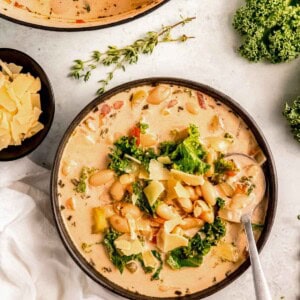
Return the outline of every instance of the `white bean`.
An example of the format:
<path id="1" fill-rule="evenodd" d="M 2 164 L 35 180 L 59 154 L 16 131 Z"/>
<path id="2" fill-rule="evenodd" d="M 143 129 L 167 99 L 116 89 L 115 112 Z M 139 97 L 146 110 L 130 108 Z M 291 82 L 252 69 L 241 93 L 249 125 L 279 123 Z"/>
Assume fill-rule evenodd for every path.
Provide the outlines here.
<path id="1" fill-rule="evenodd" d="M 201 186 L 202 192 L 203 197 L 206 202 L 211 205 L 215 205 L 216 203 L 216 199 L 218 196 L 216 189 L 214 187 L 209 181 L 205 180 L 204 184 Z"/>
<path id="2" fill-rule="evenodd" d="M 171 95 L 171 88 L 166 86 L 158 86 L 156 87 L 150 91 L 147 101 L 149 104 L 158 105 L 165 100 Z"/>
<path id="3" fill-rule="evenodd" d="M 89 177 L 89 184 L 93 186 L 99 186 L 107 183 L 114 178 L 114 172 L 111 170 L 106 169 L 108 170 L 103 170 L 96 173 L 95 173 Z"/>
<path id="4" fill-rule="evenodd" d="M 180 206 L 185 212 L 190 213 L 193 211 L 193 205 L 192 201 L 188 198 L 178 198 L 177 201 L 178 202 Z"/>
<path id="5" fill-rule="evenodd" d="M 112 185 L 110 189 L 110 194 L 115 201 L 119 201 L 123 199 L 125 192 L 125 188 L 117 179 Z"/>
<path id="6" fill-rule="evenodd" d="M 164 203 L 161 203 L 157 208 L 156 212 L 158 216 L 164 219 L 169 220 L 176 218 L 178 215 L 174 210 L 174 208 L 173 207 L 168 205 Z"/>
<path id="7" fill-rule="evenodd" d="M 119 232 L 124 233 L 129 233 L 130 231 L 129 225 L 128 224 L 127 219 L 117 215 L 114 215 L 109 218 L 109 221 L 112 227 Z"/>

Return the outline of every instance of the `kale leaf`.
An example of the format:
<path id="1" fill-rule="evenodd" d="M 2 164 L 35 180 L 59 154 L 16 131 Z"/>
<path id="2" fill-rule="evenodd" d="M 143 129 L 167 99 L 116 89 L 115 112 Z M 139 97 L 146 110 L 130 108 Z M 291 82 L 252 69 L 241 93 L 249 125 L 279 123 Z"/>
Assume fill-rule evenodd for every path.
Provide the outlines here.
<path id="1" fill-rule="evenodd" d="M 113 264 L 117 267 L 121 274 L 122 273 L 123 273 L 125 267 L 128 262 L 134 259 L 134 256 L 129 256 L 121 255 L 116 248 L 114 244 L 114 241 L 122 234 L 110 228 L 106 233 L 103 240 L 103 243 L 108 253 L 109 257 Z"/>
<path id="2" fill-rule="evenodd" d="M 110 228 L 107 231 L 104 237 L 103 242 L 110 259 L 112 262 L 118 269 L 122 274 L 127 263 L 135 260 L 140 262 L 143 269 L 145 273 L 150 273 L 154 272 L 151 277 L 151 280 L 159 280 L 160 278 L 159 276 L 163 266 L 163 262 L 160 254 L 157 250 L 152 250 L 152 253 L 157 260 L 159 261 L 159 265 L 156 270 L 150 267 L 146 267 L 143 261 L 141 254 L 127 256 L 125 255 L 121 255 L 115 247 L 114 242 L 118 237 L 122 235 L 122 234 Z"/>
<path id="3" fill-rule="evenodd" d="M 137 197 L 135 204 L 137 206 L 143 211 L 149 214 L 150 215 L 154 215 L 155 209 L 156 208 L 151 207 L 143 191 L 143 186 L 141 182 L 137 181 L 132 184 L 133 192 Z"/>
<path id="4" fill-rule="evenodd" d="M 228 160 L 223 157 L 225 156 L 221 156 L 215 161 L 214 162 L 214 173 L 211 179 L 212 181 L 213 182 L 217 184 L 218 183 L 223 182 L 226 180 L 226 176 L 227 176 L 229 172 L 235 172 L 239 170 L 233 160 Z"/>
<path id="5" fill-rule="evenodd" d="M 142 148 L 137 146 L 136 137 L 131 137 L 123 136 L 114 143 L 114 147 L 109 155 L 110 161 L 109 168 L 115 171 L 117 175 L 121 175 L 130 171 L 133 161 L 129 158 L 131 157 L 137 160 L 148 170 L 149 166 L 150 159 L 154 159 L 158 156 L 155 153 L 153 148 L 148 148 L 147 150 L 143 150 Z"/>
<path id="6" fill-rule="evenodd" d="M 200 266 L 203 260 L 203 256 L 207 254 L 210 250 L 212 246 L 215 246 L 218 242 L 225 234 L 225 225 L 221 219 L 218 216 L 212 224 L 206 223 L 202 229 L 190 240 L 188 246 L 184 247 L 180 247 L 173 250 L 168 253 L 166 263 L 173 269 L 179 269 L 183 267 L 196 267 Z"/>
<path id="7" fill-rule="evenodd" d="M 234 17 L 233 24 L 234 28 L 244 37 L 243 43 L 239 49 L 239 53 L 250 61 L 257 62 L 262 60 L 266 60 L 272 63 L 278 63 L 292 60 L 298 57 L 300 52 L 300 0 L 274 0 L 270 1 L 254 0 L 246 0 L 246 5 L 238 9 Z"/>
<path id="8" fill-rule="evenodd" d="M 295 99 L 291 105 L 290 105 L 286 103 L 284 109 L 283 114 L 286 118 L 289 123 L 291 128 L 291 132 L 293 133 L 295 139 L 299 142 L 300 142 L 300 95 L 296 100 Z"/>
<path id="9" fill-rule="evenodd" d="M 216 202 L 217 207 L 220 209 L 225 207 L 225 200 L 220 197 L 217 197 Z"/>
<path id="10" fill-rule="evenodd" d="M 165 142 L 160 145 L 160 155 L 165 156 L 169 156 L 172 162 L 172 168 L 188 173 L 195 174 L 203 174 L 209 169 L 209 165 L 202 160 L 206 157 L 206 153 L 201 144 L 199 139 L 200 135 L 197 127 L 191 124 L 188 131 L 190 135 L 185 139 L 177 144 L 174 142 Z"/>

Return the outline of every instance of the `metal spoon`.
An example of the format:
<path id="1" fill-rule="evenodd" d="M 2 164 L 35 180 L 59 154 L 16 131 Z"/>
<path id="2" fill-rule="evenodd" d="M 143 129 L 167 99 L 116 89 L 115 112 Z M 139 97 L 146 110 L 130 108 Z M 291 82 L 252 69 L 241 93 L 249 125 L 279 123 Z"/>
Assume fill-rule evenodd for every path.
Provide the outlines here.
<path id="1" fill-rule="evenodd" d="M 257 182 L 262 180 L 263 187 L 260 188 L 255 195 L 254 201 L 249 205 L 242 208 L 239 214 L 233 215 L 232 222 L 242 223 L 244 226 L 248 242 L 249 252 L 254 282 L 255 291 L 257 300 L 272 300 L 271 294 L 263 271 L 260 261 L 253 233 L 252 228 L 251 220 L 252 214 L 255 209 L 262 200 L 264 196 L 266 187 L 265 178 L 264 173 L 262 169 L 253 158 L 243 154 L 233 154 L 226 156 L 227 159 L 231 159 L 238 165 L 242 168 L 246 168 L 250 166 L 255 166 L 257 169 L 259 174 L 256 177 Z M 256 187 L 259 185 L 257 183 Z"/>

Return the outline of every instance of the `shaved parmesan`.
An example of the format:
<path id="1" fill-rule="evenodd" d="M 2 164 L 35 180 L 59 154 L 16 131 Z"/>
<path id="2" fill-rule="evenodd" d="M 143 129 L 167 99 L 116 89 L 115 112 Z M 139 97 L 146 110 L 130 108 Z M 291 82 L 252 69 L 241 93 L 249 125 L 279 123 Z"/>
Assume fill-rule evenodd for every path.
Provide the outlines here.
<path id="1" fill-rule="evenodd" d="M 139 239 L 131 240 L 131 239 L 130 235 L 126 234 L 123 234 L 114 241 L 114 243 L 116 247 L 121 253 L 122 254 L 128 256 L 142 253 L 144 249 L 143 250 L 143 246 L 141 243 Z"/>
<path id="2" fill-rule="evenodd" d="M 153 206 L 158 199 L 161 194 L 165 189 L 162 183 L 158 181 L 151 181 L 149 185 L 143 190 L 145 194 L 150 205 Z"/>
<path id="3" fill-rule="evenodd" d="M 9 146 L 10 145 L 20 145 L 24 139 L 32 136 L 44 128 L 43 124 L 38 121 L 41 113 L 42 113 L 41 109 L 40 96 L 38 92 L 41 88 L 41 83 L 39 78 L 35 78 L 29 74 L 21 74 L 22 67 L 12 64 L 6 64 L 0 60 L 0 65 L 2 68 L 2 72 L 0 72 L 0 133 L 1 137 L 0 146 L 0 150 Z"/>
<path id="4" fill-rule="evenodd" d="M 142 252 L 142 256 L 143 262 L 145 266 L 145 267 L 149 267 L 154 269 L 155 268 L 158 266 L 158 262 L 154 255 L 153 254 L 151 250 L 147 250 L 147 251 Z"/>
<path id="5" fill-rule="evenodd" d="M 157 237 L 157 246 L 161 251 L 166 252 L 167 252 L 179 247 L 188 246 L 189 240 L 186 238 L 177 234 L 172 234 L 168 233 L 163 229 L 161 229 L 158 234 Z"/>
<path id="6" fill-rule="evenodd" d="M 172 169 L 170 170 L 171 174 L 177 179 L 189 185 L 196 186 L 201 185 L 204 183 L 204 179 L 202 175 L 195 175 L 187 173 L 178 170 Z"/>
<path id="7" fill-rule="evenodd" d="M 164 168 L 163 164 L 152 158 L 149 164 L 149 179 L 154 180 L 168 180 L 169 176 L 169 171 L 165 168 Z"/>

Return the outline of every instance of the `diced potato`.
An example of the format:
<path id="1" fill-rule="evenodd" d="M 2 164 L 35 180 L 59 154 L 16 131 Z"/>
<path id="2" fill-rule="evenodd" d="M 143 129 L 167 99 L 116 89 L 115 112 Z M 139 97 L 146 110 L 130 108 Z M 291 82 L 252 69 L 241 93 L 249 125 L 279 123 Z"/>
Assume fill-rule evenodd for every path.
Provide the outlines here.
<path id="1" fill-rule="evenodd" d="M 92 229 L 92 233 L 95 234 L 104 232 L 105 229 L 108 228 L 108 223 L 106 218 L 105 209 L 100 207 L 96 207 L 92 209 L 93 224 Z"/>

